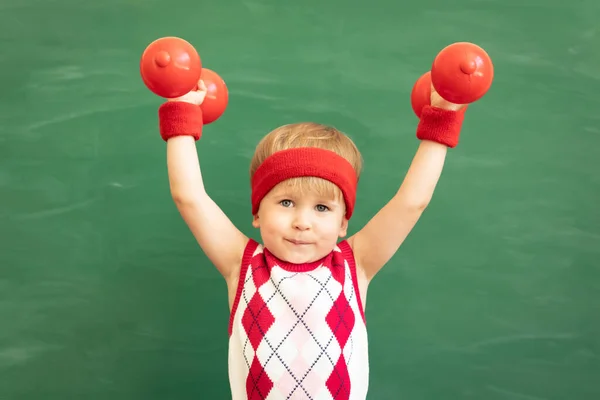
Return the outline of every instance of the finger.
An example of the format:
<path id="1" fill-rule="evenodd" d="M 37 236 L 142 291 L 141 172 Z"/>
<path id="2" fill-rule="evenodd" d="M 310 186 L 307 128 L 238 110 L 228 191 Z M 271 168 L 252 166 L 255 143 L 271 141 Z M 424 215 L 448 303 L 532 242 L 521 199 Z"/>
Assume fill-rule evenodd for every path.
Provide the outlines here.
<path id="1" fill-rule="evenodd" d="M 199 90 L 204 91 L 208 90 L 207 89 L 205 84 L 203 80 L 201 79 L 200 79 L 198 84 Z"/>

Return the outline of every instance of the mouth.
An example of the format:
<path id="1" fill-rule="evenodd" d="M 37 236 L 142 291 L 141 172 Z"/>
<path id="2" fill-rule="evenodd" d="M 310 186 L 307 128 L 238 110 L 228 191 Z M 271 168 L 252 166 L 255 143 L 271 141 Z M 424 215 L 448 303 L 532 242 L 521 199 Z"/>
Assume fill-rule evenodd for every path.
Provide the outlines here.
<path id="1" fill-rule="evenodd" d="M 291 239 L 284 239 L 287 241 L 295 245 L 306 245 L 313 244 L 310 242 L 301 240 Z"/>

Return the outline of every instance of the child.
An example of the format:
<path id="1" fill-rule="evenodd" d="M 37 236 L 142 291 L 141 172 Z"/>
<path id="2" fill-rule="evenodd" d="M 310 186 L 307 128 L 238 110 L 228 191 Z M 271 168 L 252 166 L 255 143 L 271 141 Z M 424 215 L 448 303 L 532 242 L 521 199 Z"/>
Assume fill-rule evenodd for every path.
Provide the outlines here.
<path id="1" fill-rule="evenodd" d="M 445 102 L 432 87 L 431 105 L 424 108 L 416 132 L 421 142 L 407 174 L 396 195 L 357 233 L 346 239 L 348 223 L 352 215 L 362 163 L 361 156 L 351 139 L 334 128 L 314 123 L 297 123 L 277 128 L 261 140 L 252 159 L 250 168 L 253 226 L 259 229 L 263 245 L 250 239 L 238 230 L 204 190 L 195 143 L 202 135 L 202 115 L 200 107 L 207 90 L 201 80 L 198 90 L 168 101 L 159 107 L 159 124 L 161 136 L 167 143 L 167 162 L 171 193 L 179 211 L 202 249 L 227 282 L 230 309 L 229 332 L 229 376 L 232 399 L 341 399 L 364 400 L 367 396 L 369 373 L 367 332 L 364 312 L 368 284 L 399 247 L 428 205 L 443 168 L 447 148 L 457 145 L 464 114 L 461 110 L 464 106 Z"/>

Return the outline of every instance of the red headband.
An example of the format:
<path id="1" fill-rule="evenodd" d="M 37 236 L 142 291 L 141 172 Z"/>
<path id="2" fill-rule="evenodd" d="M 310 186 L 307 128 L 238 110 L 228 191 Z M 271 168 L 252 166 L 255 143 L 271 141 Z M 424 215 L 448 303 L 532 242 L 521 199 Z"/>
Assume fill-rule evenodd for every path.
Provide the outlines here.
<path id="1" fill-rule="evenodd" d="M 343 194 L 346 207 L 346 218 L 350 219 L 353 211 L 356 195 L 357 179 L 355 170 L 347 160 L 332 151 L 311 147 L 301 147 L 288 149 L 276 152 L 267 158 L 257 169 L 251 180 L 252 192 L 252 214 L 256 215 L 262 198 L 274 187 L 279 183 L 290 178 L 312 176 L 327 180 L 338 186 Z"/>

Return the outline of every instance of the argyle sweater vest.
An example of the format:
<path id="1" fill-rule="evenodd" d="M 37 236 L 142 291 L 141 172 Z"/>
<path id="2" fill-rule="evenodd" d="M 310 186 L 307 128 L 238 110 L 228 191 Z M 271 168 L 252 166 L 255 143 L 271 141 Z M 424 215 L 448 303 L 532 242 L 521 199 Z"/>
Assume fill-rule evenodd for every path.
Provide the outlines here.
<path id="1" fill-rule="evenodd" d="M 358 288 L 356 269 L 352 250 L 345 240 L 339 243 L 331 253 L 319 261 L 301 265 L 282 262 L 260 244 L 251 239 L 244 252 L 236 295 L 229 320 L 229 375 L 232 400 L 326 399 L 331 400 L 366 400 L 369 376 L 368 343 L 365 317 Z"/>

